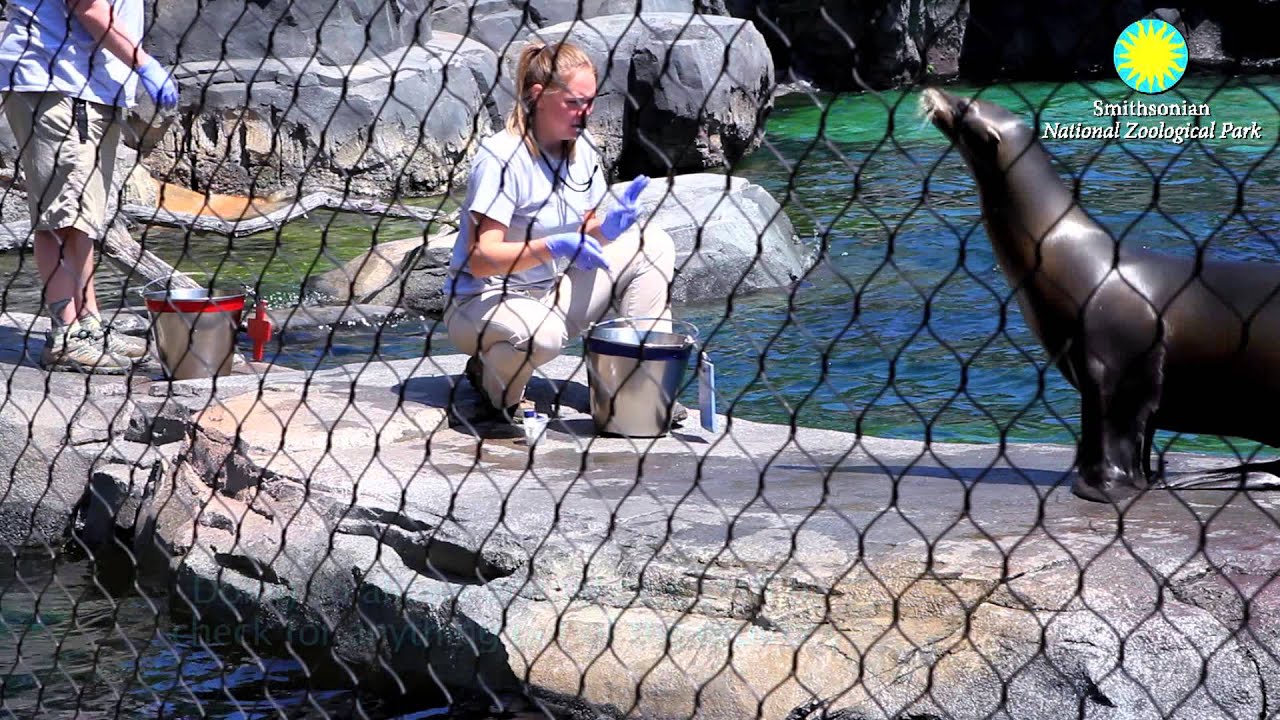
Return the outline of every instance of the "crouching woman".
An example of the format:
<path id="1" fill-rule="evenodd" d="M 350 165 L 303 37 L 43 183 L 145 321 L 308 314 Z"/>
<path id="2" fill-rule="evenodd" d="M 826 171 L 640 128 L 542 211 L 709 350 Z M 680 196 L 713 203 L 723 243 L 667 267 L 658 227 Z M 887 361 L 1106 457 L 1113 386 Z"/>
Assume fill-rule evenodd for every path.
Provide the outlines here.
<path id="1" fill-rule="evenodd" d="M 594 212 L 609 189 L 586 125 L 597 93 L 597 76 L 589 56 L 570 43 L 530 44 L 520 54 L 516 83 L 518 98 L 504 130 L 484 139 L 474 159 L 446 287 L 448 302 L 444 318 L 451 341 L 468 356 L 467 377 L 488 401 L 487 413 L 514 420 L 533 404 L 525 400 L 525 390 L 534 370 L 560 355 L 568 342 L 604 316 L 671 319 L 669 293 L 676 255 L 671 238 L 660 228 L 637 225 L 637 199 L 649 180 L 641 175 L 626 189 L 616 209 L 600 220 Z M 673 419 L 679 421 L 688 411 L 673 407 Z"/>

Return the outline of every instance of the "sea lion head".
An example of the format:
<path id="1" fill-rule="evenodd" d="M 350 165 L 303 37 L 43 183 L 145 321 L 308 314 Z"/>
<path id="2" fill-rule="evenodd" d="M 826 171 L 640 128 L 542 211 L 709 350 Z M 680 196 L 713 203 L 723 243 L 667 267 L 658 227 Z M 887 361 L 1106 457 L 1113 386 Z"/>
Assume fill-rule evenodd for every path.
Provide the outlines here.
<path id="1" fill-rule="evenodd" d="M 1007 173 L 1015 161 L 1022 156 L 1035 141 L 1034 133 L 1020 118 L 999 105 L 981 99 L 960 97 L 935 88 L 929 88 L 922 93 L 920 103 L 921 113 L 949 138 L 958 149 L 977 177 L 989 176 L 993 171 L 1002 174 Z"/>

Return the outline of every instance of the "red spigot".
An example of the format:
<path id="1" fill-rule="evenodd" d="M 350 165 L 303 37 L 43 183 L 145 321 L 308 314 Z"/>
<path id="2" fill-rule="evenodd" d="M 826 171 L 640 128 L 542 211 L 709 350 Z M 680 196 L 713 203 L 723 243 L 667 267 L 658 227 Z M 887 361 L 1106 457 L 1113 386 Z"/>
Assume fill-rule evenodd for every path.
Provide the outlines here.
<path id="1" fill-rule="evenodd" d="M 254 341 L 253 356 L 255 362 L 263 361 L 266 343 L 270 341 L 272 334 L 272 324 L 267 312 L 267 304 L 265 300 L 258 299 L 255 317 L 249 320 L 247 330 L 249 337 Z"/>

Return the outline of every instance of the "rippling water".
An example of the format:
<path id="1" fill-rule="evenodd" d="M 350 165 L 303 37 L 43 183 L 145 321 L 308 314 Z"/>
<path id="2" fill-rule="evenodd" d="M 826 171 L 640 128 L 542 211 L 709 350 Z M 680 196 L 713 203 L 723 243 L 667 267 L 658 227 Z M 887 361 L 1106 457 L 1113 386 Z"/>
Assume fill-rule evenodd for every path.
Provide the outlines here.
<path id="1" fill-rule="evenodd" d="M 0 553 L 0 704 L 7 717 L 155 717 L 318 718 L 372 716 L 426 717 L 446 713 L 443 697 L 424 691 L 414 700 L 393 705 L 383 698 L 330 685 L 311 686 L 306 668 L 289 656 L 260 656 L 201 627 L 172 617 L 164 589 L 139 583 L 130 557 L 121 552 L 101 551 L 92 559 L 72 550 L 29 549 L 15 556 L 7 549 Z"/>

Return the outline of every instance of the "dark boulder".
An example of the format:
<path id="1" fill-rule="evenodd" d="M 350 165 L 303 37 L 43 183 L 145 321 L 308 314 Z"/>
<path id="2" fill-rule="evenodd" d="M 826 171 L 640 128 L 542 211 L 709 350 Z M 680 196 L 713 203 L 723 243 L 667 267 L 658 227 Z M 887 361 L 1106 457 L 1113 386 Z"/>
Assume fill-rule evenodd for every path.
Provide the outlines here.
<path id="1" fill-rule="evenodd" d="M 432 4 L 431 15 L 434 29 L 466 35 L 501 53 L 509 43 L 521 41 L 527 34 L 545 26 L 577 20 L 587 20 L 606 15 L 622 14 L 633 16 L 639 12 L 669 12 L 727 14 L 722 0 L 646 0 L 642 7 L 634 0 L 534 0 L 527 2 L 512 0 L 440 0 Z"/>
<path id="2" fill-rule="evenodd" d="M 426 0 L 257 0 L 250 2 L 215 0 L 194 3 L 189 0 L 157 0 L 151 10 L 146 49 L 166 63 L 249 58 L 311 58 L 323 65 L 347 65 L 391 53 L 417 41 L 426 41 L 431 35 L 431 15 L 426 12 L 431 3 Z"/>
<path id="3" fill-rule="evenodd" d="M 1271 29 L 1280 23 L 1280 3 L 1256 0 L 1254 2 L 1232 3 L 1213 6 L 1192 5 L 1176 9 L 1162 8 L 1156 11 L 1156 17 L 1162 13 L 1176 15 L 1179 22 L 1163 18 L 1177 25 L 1187 41 L 1191 67 L 1227 72 L 1273 72 L 1280 67 L 1280 46 L 1276 45 Z"/>
<path id="4" fill-rule="evenodd" d="M 534 37 L 549 42 L 568 40 L 582 47 L 592 58 L 600 74 L 600 89 L 590 127 L 599 144 L 605 165 L 626 177 L 642 172 L 655 175 L 729 167 L 759 146 L 764 128 L 764 119 L 772 105 L 774 69 L 762 36 L 751 24 L 735 18 L 685 13 L 646 12 L 641 15 L 612 15 L 593 19 L 590 23 L 570 22 L 542 28 Z M 494 97 L 505 113 L 511 103 L 515 62 L 524 43 L 510 45 L 502 60 L 504 89 Z"/>
<path id="5" fill-rule="evenodd" d="M 752 20 L 766 38 L 781 78 L 805 78 L 829 89 L 857 89 L 890 87 L 928 78 L 947 78 L 955 75 L 968 21 L 969 0 L 944 0 L 922 3 L 905 0 L 874 0 L 867 2 L 841 3 L 818 0 L 729 0 L 728 9 L 735 16 Z"/>
<path id="6" fill-rule="evenodd" d="M 1141 0 L 1121 0 L 1115 3 L 1077 2 L 1070 0 L 1049 0 L 1032 5 L 981 0 L 970 0 L 970 19 L 960 60 L 963 76 L 979 80 L 993 80 L 999 78 L 1037 79 L 1072 79 L 1084 75 L 1111 73 L 1114 77 L 1113 52 L 1117 37 L 1125 27 L 1146 13 Z"/>

